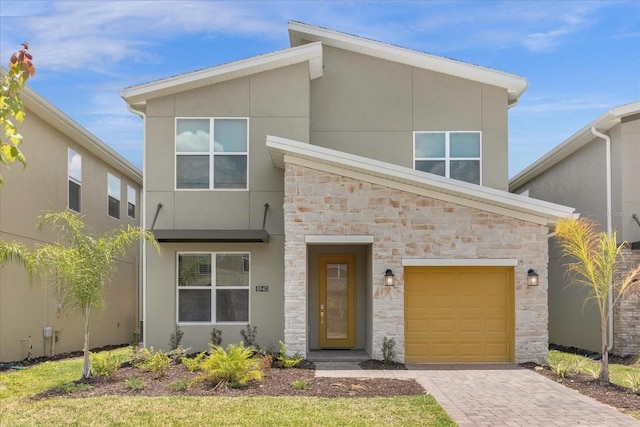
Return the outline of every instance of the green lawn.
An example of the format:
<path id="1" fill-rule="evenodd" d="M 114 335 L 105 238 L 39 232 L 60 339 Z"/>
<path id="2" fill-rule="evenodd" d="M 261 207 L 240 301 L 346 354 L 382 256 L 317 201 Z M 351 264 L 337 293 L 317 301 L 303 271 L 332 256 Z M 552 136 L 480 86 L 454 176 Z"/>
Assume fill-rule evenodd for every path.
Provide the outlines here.
<path id="1" fill-rule="evenodd" d="M 171 396 L 163 397 L 137 397 L 117 396 L 75 399 L 71 398 L 58 398 L 34 401 L 30 398 L 40 392 L 80 378 L 82 369 L 82 360 L 78 358 L 62 361 L 44 363 L 25 370 L 0 372 L 0 426 L 125 426 L 190 425 L 249 426 L 299 426 L 312 425 L 335 426 L 452 426 L 456 425 L 435 400 L 430 395 L 387 398 L 347 398 L 259 397 L 244 398 Z M 127 349 L 117 350 L 126 354 Z"/>

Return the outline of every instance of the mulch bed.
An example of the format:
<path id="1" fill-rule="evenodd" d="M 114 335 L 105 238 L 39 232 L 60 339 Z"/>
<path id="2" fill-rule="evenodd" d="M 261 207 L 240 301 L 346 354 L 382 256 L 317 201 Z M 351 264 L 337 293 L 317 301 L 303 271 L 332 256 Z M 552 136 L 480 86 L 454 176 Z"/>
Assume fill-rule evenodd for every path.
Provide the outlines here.
<path id="1" fill-rule="evenodd" d="M 203 382 L 190 387 L 183 391 L 171 391 L 170 384 L 179 380 L 191 380 L 197 375 L 190 372 L 182 365 L 171 365 L 168 374 L 161 378 L 154 378 L 153 374 L 131 366 L 121 368 L 111 377 L 94 377 L 86 381 L 79 381 L 90 385 L 91 389 L 65 394 L 55 389 L 34 396 L 34 400 L 55 397 L 64 397 L 77 398 L 110 395 L 151 396 L 181 395 L 190 396 L 258 396 L 262 395 L 277 396 L 349 397 L 386 397 L 402 395 L 422 395 L 426 392 L 415 380 L 397 379 L 316 378 L 314 365 L 307 363 L 301 368 L 288 369 L 272 368 L 266 370 L 263 381 L 250 381 L 246 387 L 241 389 L 224 386 L 217 388 L 211 382 Z M 125 385 L 125 380 L 138 376 L 144 383 L 144 388 L 140 390 L 133 390 Z M 293 382 L 307 382 L 306 388 L 302 389 L 294 387 Z"/>

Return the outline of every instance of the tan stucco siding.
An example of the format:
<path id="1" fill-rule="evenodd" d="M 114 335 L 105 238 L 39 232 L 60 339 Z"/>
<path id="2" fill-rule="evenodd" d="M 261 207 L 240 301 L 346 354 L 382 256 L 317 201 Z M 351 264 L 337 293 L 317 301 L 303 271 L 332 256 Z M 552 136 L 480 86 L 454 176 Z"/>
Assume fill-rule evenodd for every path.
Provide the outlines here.
<path id="1" fill-rule="evenodd" d="M 487 186 L 507 190 L 507 95 L 506 90 L 476 82 L 326 46 L 324 50 L 325 71 L 323 77 L 311 82 L 311 143 L 408 167 L 413 167 L 413 131 L 482 131 L 482 183 Z"/>

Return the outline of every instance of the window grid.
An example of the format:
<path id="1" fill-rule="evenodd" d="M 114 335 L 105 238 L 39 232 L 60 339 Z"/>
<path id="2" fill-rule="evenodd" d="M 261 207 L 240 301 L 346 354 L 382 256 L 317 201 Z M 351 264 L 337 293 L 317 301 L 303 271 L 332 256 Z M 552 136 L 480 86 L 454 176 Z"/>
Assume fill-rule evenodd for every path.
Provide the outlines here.
<path id="1" fill-rule="evenodd" d="M 68 148 L 68 194 L 68 202 L 67 204 L 68 208 L 76 212 L 81 212 L 82 190 L 82 168 L 81 155 L 70 148 Z"/>
<path id="2" fill-rule="evenodd" d="M 108 195 L 107 200 L 108 204 L 107 208 L 107 212 L 108 216 L 116 219 L 120 219 L 120 212 L 121 190 L 121 182 L 119 178 L 109 173 L 108 174 L 107 191 Z"/>
<path id="3" fill-rule="evenodd" d="M 227 325 L 240 324 L 250 324 L 251 292 L 251 276 L 249 268 L 250 262 L 250 252 L 178 252 L 176 255 L 176 282 L 177 286 L 176 299 L 176 323 L 182 325 L 209 324 L 223 324 Z M 207 290 L 211 293 L 210 304 L 211 313 L 209 321 L 190 321 L 180 320 L 180 290 Z M 217 292 L 222 290 L 246 290 L 248 311 L 246 320 L 228 321 L 217 321 Z M 217 285 L 217 255 L 243 255 L 243 261 L 242 271 L 249 273 L 247 285 Z M 210 275 L 211 284 L 203 286 L 180 286 L 179 281 L 179 260 L 181 255 L 188 255 L 209 256 L 210 260 L 209 264 L 198 264 L 198 275 Z"/>
<path id="4" fill-rule="evenodd" d="M 176 143 L 174 144 L 175 154 L 175 165 L 174 169 L 175 177 L 174 181 L 176 190 L 183 191 L 245 191 L 249 189 L 249 142 L 250 138 L 249 129 L 249 118 L 245 117 L 214 117 L 208 118 L 204 117 L 176 117 L 176 133 L 175 138 L 177 138 L 178 121 L 183 120 L 209 120 L 209 142 L 208 151 L 179 151 Z M 215 124 L 216 120 L 244 120 L 246 124 L 246 150 L 229 152 L 220 151 L 216 151 L 214 146 Z M 215 158 L 224 156 L 246 157 L 246 166 L 245 170 L 246 176 L 246 184 L 244 188 L 223 188 L 215 186 Z M 195 157 L 197 156 L 208 156 L 208 184 L 206 188 L 200 188 L 178 187 L 178 157 Z"/>
<path id="5" fill-rule="evenodd" d="M 130 218 L 135 219 L 136 215 L 136 204 L 137 194 L 136 189 L 128 185 L 127 186 L 127 213 Z"/>
<path id="6" fill-rule="evenodd" d="M 482 148 L 482 137 L 481 132 L 477 131 L 416 131 L 414 134 L 414 144 L 413 148 L 414 162 L 414 169 L 417 169 L 416 163 L 420 161 L 439 161 L 444 162 L 445 166 L 444 177 L 451 178 L 451 162 L 462 161 L 477 161 L 479 165 L 479 180 L 476 184 L 481 185 L 482 179 L 482 162 L 481 158 Z M 445 156 L 417 157 L 416 151 L 416 135 L 420 134 L 444 134 L 445 138 Z M 479 138 L 479 151 L 480 155 L 477 157 L 451 157 L 451 134 L 478 134 Z"/>

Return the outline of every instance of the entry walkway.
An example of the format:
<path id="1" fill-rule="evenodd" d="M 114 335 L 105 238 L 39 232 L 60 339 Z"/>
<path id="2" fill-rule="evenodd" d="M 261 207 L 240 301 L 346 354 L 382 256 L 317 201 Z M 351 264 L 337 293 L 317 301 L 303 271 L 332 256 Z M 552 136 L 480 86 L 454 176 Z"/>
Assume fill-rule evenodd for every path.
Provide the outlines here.
<path id="1" fill-rule="evenodd" d="M 640 421 L 584 395 L 529 370 L 512 365 L 461 366 L 457 365 L 407 365 L 408 370 L 361 370 L 357 364 L 349 362 L 331 363 L 321 362 L 317 364 L 316 377 L 395 378 L 414 378 L 431 394 L 460 427 L 485 426 L 640 426 Z"/>

